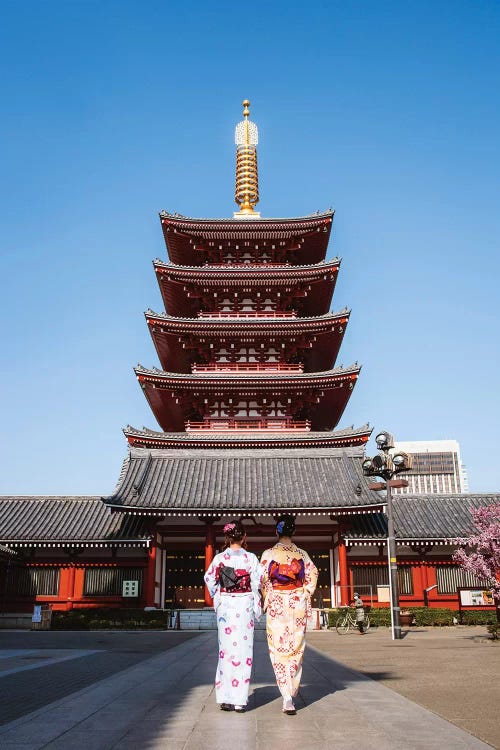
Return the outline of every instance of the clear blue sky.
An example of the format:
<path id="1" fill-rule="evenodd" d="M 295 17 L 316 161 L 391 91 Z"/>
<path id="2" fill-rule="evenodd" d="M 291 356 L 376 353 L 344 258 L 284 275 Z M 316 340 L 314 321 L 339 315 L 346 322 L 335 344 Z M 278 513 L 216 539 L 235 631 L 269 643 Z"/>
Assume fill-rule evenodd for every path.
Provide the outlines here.
<path id="1" fill-rule="evenodd" d="M 472 491 L 498 491 L 499 357 L 500 5 L 497 1 L 400 2 L 344 1 L 216 3 L 109 0 L 3 0 L 0 39 L 1 248 L 2 253 L 1 494 L 106 494 L 113 490 L 127 446 L 120 429 L 127 424 L 158 428 L 131 370 L 136 363 L 159 365 L 142 315 L 145 308 L 163 309 L 151 262 L 166 255 L 157 213 L 161 208 L 197 217 L 227 217 L 233 214 L 234 126 L 241 116 L 241 101 L 248 96 L 260 133 L 260 209 L 263 216 L 299 216 L 332 206 L 337 210 L 330 253 L 344 258 L 332 308 L 351 307 L 352 313 L 339 361 L 363 363 L 362 374 L 339 427 L 369 422 L 379 429 L 391 429 L 400 440 L 456 438 L 460 443 Z"/>

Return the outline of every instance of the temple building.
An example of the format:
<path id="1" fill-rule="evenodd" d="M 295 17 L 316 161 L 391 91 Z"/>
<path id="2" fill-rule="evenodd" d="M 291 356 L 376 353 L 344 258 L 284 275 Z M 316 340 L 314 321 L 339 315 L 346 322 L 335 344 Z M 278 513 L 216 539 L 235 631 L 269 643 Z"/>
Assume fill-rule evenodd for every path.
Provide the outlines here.
<path id="1" fill-rule="evenodd" d="M 327 607 L 348 603 L 355 587 L 376 604 L 388 584 L 384 496 L 371 490 L 361 467 L 371 430 L 368 424 L 348 428 L 340 424 L 362 369 L 357 362 L 343 365 L 338 358 L 351 311 L 331 309 L 341 260 L 327 257 L 334 215 L 332 210 L 296 218 L 263 218 L 256 209 L 259 199 L 257 155 L 258 131 L 245 100 L 242 121 L 236 126 L 236 211 L 230 219 L 197 219 L 161 211 L 160 218 L 167 258 L 153 261 L 165 311 L 146 310 L 145 320 L 160 367 L 136 366 L 135 376 L 157 424 L 156 429 L 127 426 L 124 431 L 129 447 L 114 493 L 105 497 L 0 497 L 0 544 L 4 544 L 0 598 L 4 609 L 21 609 L 36 600 L 61 608 L 98 606 L 203 607 L 212 603 L 203 583 L 203 573 L 223 541 L 222 528 L 227 521 L 240 517 L 247 526 L 249 548 L 258 554 L 273 542 L 275 517 L 284 512 L 297 516 L 297 544 L 308 549 L 321 574 L 314 604 Z M 451 561 L 452 539 L 471 530 L 470 508 L 493 503 L 496 496 L 445 495 L 396 497 L 395 516 L 402 601 L 422 603 L 424 589 L 436 583 L 433 599 L 437 606 L 455 606 L 457 586 L 467 578 Z"/>

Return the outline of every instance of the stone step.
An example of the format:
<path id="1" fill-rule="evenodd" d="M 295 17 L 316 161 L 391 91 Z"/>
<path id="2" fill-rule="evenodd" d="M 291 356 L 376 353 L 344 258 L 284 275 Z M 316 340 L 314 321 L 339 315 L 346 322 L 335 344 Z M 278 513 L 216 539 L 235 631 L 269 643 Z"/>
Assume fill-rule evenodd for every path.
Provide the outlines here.
<path id="1" fill-rule="evenodd" d="M 29 630 L 32 626 L 32 613 L 0 613 L 0 629 L 18 629 Z"/>
<path id="2" fill-rule="evenodd" d="M 172 616 L 170 628 L 184 630 L 217 630 L 217 622 L 215 613 L 212 608 L 205 608 L 203 609 L 189 609 L 175 610 Z M 308 622 L 308 630 L 321 630 L 320 610 L 313 609 L 312 616 Z M 259 621 L 255 623 L 255 630 L 266 630 L 266 615 L 264 614 Z"/>
<path id="3" fill-rule="evenodd" d="M 217 622 L 215 613 L 213 609 L 198 609 L 192 610 L 184 609 L 174 611 L 170 626 L 172 629 L 189 630 L 217 630 Z M 255 628 L 261 630 L 265 630 L 265 616 L 263 616 L 260 621 L 255 623 Z"/>

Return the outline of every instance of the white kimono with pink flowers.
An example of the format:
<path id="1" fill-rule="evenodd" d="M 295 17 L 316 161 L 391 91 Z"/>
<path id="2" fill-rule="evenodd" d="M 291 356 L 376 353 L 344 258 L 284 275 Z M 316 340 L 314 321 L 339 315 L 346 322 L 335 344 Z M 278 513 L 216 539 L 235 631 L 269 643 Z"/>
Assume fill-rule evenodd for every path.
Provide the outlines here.
<path id="1" fill-rule="evenodd" d="M 243 706 L 247 705 L 253 658 L 254 621 L 260 619 L 261 607 L 259 590 L 262 576 L 262 567 L 254 554 L 242 549 L 233 550 L 229 548 L 215 556 L 205 575 L 205 582 L 210 593 L 214 600 L 214 608 L 217 615 L 219 655 L 215 681 L 217 703 L 225 703 Z M 246 573 L 244 591 L 232 593 L 221 591 L 218 573 L 221 566 L 233 567 L 239 576 Z"/>

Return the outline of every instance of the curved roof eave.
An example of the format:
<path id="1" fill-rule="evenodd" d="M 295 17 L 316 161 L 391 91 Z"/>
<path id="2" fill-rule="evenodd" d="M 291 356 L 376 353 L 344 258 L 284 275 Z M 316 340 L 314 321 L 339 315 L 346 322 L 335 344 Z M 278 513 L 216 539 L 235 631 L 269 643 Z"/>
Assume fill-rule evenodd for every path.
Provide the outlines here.
<path id="1" fill-rule="evenodd" d="M 306 373 L 291 373 L 275 372 L 269 375 L 263 372 L 256 375 L 252 373 L 248 375 L 240 372 L 235 373 L 231 372 L 221 373 L 216 372 L 190 373 L 182 373 L 168 372 L 155 367 L 148 369 L 139 364 L 134 369 L 136 376 L 165 381 L 171 380 L 180 382 L 193 381 L 193 385 L 201 385 L 220 381 L 225 384 L 232 383 L 239 384 L 246 387 L 253 386 L 260 386 L 278 381 L 284 385 L 299 383 L 306 383 L 310 380 L 312 385 L 317 385 L 322 382 L 335 381 L 344 377 L 349 379 L 360 374 L 362 367 L 358 362 L 346 367 L 341 365 L 327 371 Z"/>
<path id="2" fill-rule="evenodd" d="M 299 327 L 305 324 L 337 322 L 339 318 L 349 318 L 351 313 L 351 309 L 346 307 L 341 310 L 336 312 L 328 312 L 321 315 L 298 317 L 291 316 L 287 317 L 269 317 L 264 314 L 262 317 L 246 317 L 242 313 L 241 317 L 205 317 L 201 318 L 185 317 L 176 317 L 168 315 L 168 313 L 158 313 L 149 308 L 144 313 L 145 318 L 154 319 L 160 322 L 176 324 L 185 324 L 197 328 L 208 325 L 217 326 L 232 326 L 237 325 L 241 334 L 243 332 L 241 328 L 242 324 L 246 328 L 250 326 L 257 326 L 262 329 L 264 323 L 274 328 L 282 323 L 288 329 L 295 324 Z"/>
<path id="3" fill-rule="evenodd" d="M 292 225 L 305 223 L 314 225 L 316 222 L 320 222 L 325 219 L 333 218 L 335 211 L 330 208 L 325 211 L 315 213 L 300 217 L 265 218 L 261 217 L 252 220 L 227 217 L 225 218 L 200 218 L 188 217 L 178 213 L 169 213 L 164 209 L 159 212 L 160 219 L 166 219 L 172 224 L 176 224 L 183 227 L 187 224 L 191 224 L 202 227 L 208 228 L 212 226 L 217 227 L 224 224 L 234 227 L 249 229 L 263 225 L 276 224 L 288 224 Z"/>

